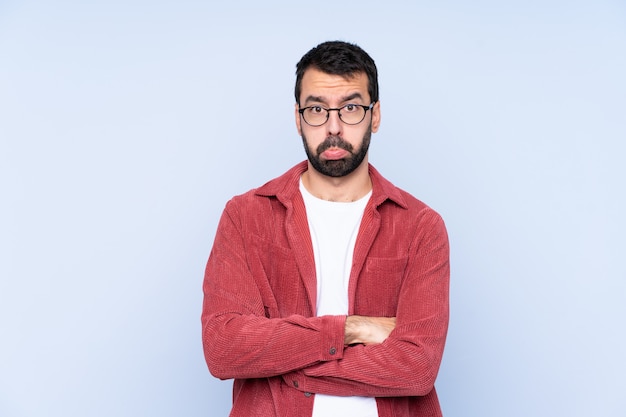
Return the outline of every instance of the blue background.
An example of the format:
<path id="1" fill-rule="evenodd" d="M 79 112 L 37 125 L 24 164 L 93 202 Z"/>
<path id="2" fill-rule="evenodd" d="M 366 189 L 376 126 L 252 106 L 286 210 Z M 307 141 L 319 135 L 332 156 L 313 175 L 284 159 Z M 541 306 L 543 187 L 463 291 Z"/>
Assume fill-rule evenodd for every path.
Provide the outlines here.
<path id="1" fill-rule="evenodd" d="M 620 417 L 626 415 L 624 342 L 626 310 L 626 184 L 626 4 L 622 1 L 542 1 L 292 2 L 110 1 L 104 2 L 3 0 L 0 11 L 0 417 L 79 416 L 228 416 L 231 383 L 211 378 L 204 362 L 200 338 L 201 280 L 219 216 L 227 200 L 282 173 L 305 156 L 293 119 L 294 65 L 309 48 L 325 40 L 340 39 L 358 43 L 374 57 L 380 70 L 382 125 L 370 148 L 370 161 L 391 180 L 435 208 L 447 220 L 452 248 L 452 314 L 448 343 L 437 385 L 445 417 L 589 416 Z"/>

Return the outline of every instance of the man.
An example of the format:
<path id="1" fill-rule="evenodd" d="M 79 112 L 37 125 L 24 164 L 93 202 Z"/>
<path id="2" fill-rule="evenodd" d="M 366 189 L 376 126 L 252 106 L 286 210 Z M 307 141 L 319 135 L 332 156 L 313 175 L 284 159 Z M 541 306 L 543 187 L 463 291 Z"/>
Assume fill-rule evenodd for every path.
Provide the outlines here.
<path id="1" fill-rule="evenodd" d="M 308 159 L 268 183 L 228 202 L 221 218 L 205 274 L 202 318 L 204 351 L 211 374 L 222 379 L 234 378 L 232 416 L 295 417 L 442 416 L 433 386 L 442 357 L 448 321 L 449 251 L 445 226 L 439 215 L 420 201 L 386 181 L 367 161 L 371 134 L 378 130 L 381 118 L 376 65 L 369 55 L 358 46 L 343 42 L 326 42 L 312 49 L 297 63 L 295 94 L 295 119 Z"/>

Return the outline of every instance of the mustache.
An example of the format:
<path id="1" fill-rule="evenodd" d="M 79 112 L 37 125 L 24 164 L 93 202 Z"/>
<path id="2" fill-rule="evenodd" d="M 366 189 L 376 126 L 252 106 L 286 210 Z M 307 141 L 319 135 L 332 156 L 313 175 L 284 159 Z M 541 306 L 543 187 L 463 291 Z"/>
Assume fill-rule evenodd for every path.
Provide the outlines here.
<path id="1" fill-rule="evenodd" d="M 322 153 L 326 150 L 330 148 L 335 147 L 345 150 L 352 153 L 354 147 L 349 143 L 343 140 L 341 137 L 333 135 L 326 138 L 317 148 L 317 153 L 318 155 Z"/>

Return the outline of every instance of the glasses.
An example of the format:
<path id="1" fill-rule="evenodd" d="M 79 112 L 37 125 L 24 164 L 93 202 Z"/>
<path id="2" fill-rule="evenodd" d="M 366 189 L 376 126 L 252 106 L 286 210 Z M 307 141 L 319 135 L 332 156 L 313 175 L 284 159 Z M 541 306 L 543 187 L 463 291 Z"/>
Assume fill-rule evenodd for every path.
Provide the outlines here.
<path id="1" fill-rule="evenodd" d="M 330 111 L 337 111 L 340 119 L 343 123 L 350 125 L 355 125 L 361 123 L 364 119 L 368 110 L 372 109 L 375 103 L 375 101 L 368 106 L 356 104 L 347 104 L 339 108 L 325 108 L 319 105 L 302 108 L 298 110 L 307 124 L 316 127 L 325 124 L 329 118 Z"/>

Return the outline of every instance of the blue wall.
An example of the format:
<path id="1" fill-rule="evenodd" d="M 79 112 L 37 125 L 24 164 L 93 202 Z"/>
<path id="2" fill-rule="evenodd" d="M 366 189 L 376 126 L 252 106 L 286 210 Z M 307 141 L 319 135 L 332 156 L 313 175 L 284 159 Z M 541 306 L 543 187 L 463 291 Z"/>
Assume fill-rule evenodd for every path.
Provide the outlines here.
<path id="1" fill-rule="evenodd" d="M 621 1 L 429 2 L 399 5 L 388 2 L 220 2 L 180 1 L 46 2 L 6 0 L 0 4 L 0 409 L 0 417 L 113 416 L 228 416 L 231 384 L 211 378 L 203 361 L 200 336 L 201 280 L 219 216 L 227 198 L 266 182 L 305 157 L 293 120 L 294 65 L 303 53 L 322 40 L 341 39 L 356 42 L 370 52 L 380 68 L 382 128 L 373 138 L 370 160 L 387 177 L 440 211 L 448 225 L 452 247 L 452 321 L 438 388 L 446 417 L 625 416 L 626 362 L 623 355 L 626 284 L 625 252 L 626 46 L 626 5 Z"/>

